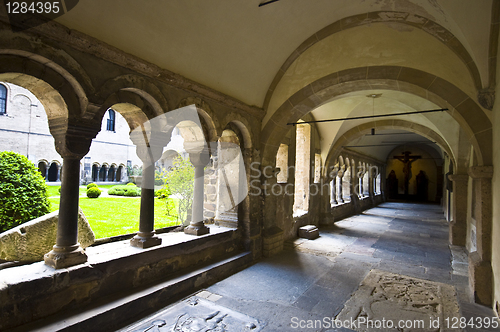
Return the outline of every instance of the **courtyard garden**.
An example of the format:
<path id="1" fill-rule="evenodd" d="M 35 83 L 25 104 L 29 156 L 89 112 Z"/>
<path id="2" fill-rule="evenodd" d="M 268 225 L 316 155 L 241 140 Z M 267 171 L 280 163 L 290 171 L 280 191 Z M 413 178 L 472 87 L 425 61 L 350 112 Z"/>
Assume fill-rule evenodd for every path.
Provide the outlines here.
<path id="1" fill-rule="evenodd" d="M 33 163 L 24 156 L 11 152 L 5 151 L 0 153 L 0 204 L 0 233 L 48 213 L 59 209 L 61 195 L 60 190 L 60 185 L 47 185 Z M 141 201 L 141 189 L 135 183 L 98 185 L 91 183 L 86 186 L 79 186 L 79 204 L 89 223 L 97 239 L 133 233 L 139 230 L 140 207 Z M 168 170 L 163 169 L 156 172 L 155 179 L 154 222 L 155 229 L 178 225 L 186 222 L 191 206 L 193 195 L 194 170 L 190 162 L 186 159 L 179 157 L 174 162 L 174 166 Z"/>
<path id="2" fill-rule="evenodd" d="M 86 196 L 87 186 L 80 186 L 80 197 L 79 204 L 97 238 L 102 238 L 138 232 L 139 226 L 140 197 L 119 196 L 113 195 L 103 197 L 104 195 L 97 198 L 89 198 Z M 171 208 L 167 211 L 167 203 L 166 199 L 155 198 L 155 229 L 181 224 L 177 217 L 177 210 L 178 200 L 174 198 L 168 198 Z M 59 209 L 60 194 L 59 191 L 60 186 L 48 186 L 48 193 L 51 211 Z M 114 185 L 98 185 L 99 189 L 103 192 L 109 191 Z"/>

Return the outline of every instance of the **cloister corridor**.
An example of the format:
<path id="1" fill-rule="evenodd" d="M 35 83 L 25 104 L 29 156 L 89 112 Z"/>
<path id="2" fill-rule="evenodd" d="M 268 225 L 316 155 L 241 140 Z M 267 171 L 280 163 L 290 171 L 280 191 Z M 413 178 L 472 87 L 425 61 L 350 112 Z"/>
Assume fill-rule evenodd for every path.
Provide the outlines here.
<path id="1" fill-rule="evenodd" d="M 454 295 L 459 307 L 459 315 L 466 318 L 493 317 L 493 311 L 486 307 L 471 303 L 467 294 L 468 279 L 466 254 L 461 247 L 448 245 L 448 227 L 440 206 L 427 204 L 393 203 L 388 202 L 354 216 L 338 221 L 332 226 L 320 228 L 320 237 L 314 240 L 299 239 L 285 244 L 285 249 L 281 254 L 265 259 L 250 267 L 182 300 L 187 301 L 194 297 L 207 299 L 217 305 L 237 311 L 258 319 L 263 326 L 262 331 L 352 331 L 348 328 L 331 328 L 323 323 L 321 327 L 307 328 L 307 320 L 323 320 L 327 317 L 338 317 L 346 303 L 361 286 L 360 285 L 370 271 L 378 270 L 386 274 L 396 274 L 449 285 L 455 289 Z M 135 331 L 138 326 L 145 328 L 144 322 L 151 322 L 151 317 L 122 330 Z M 490 331 L 484 328 L 466 329 L 472 331 Z M 391 317 L 390 311 L 382 316 Z M 167 321 L 165 328 L 173 323 Z M 447 312 L 447 308 L 441 308 L 442 312 Z M 168 308 L 176 308 L 177 303 Z M 391 330 L 376 328 L 371 330 Z M 441 321 L 443 331 L 445 323 Z M 364 331 L 357 326 L 357 331 Z"/>

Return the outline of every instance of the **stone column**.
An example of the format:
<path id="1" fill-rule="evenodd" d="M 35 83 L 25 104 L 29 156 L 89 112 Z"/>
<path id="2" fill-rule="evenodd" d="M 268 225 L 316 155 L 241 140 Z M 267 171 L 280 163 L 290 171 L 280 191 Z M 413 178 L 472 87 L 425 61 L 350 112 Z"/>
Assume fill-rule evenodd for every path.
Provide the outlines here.
<path id="1" fill-rule="evenodd" d="M 337 175 L 338 186 L 337 199 L 338 203 L 343 203 L 345 202 L 343 198 L 343 181 L 344 171 L 344 167 L 341 168 L 343 169 L 340 169 Z"/>
<path id="2" fill-rule="evenodd" d="M 210 162 L 210 156 L 207 149 L 205 149 L 199 153 L 190 153 L 190 160 L 195 168 L 194 191 L 192 207 L 192 219 L 189 226 L 184 229 L 185 234 L 198 235 L 196 236 L 207 234 L 209 233 L 209 228 L 205 226 L 203 222 L 204 194 L 204 167 Z"/>
<path id="3" fill-rule="evenodd" d="M 163 144 L 156 142 L 154 142 L 159 144 L 153 144 L 154 138 L 151 137 L 151 141 L 145 144 L 136 143 L 136 153 L 143 163 L 141 190 L 141 199 L 139 225 L 139 232 L 131 239 L 130 244 L 132 246 L 145 249 L 162 244 L 162 240 L 156 236 L 154 229 L 154 190 L 155 162 L 161 157 L 163 149 Z"/>
<path id="4" fill-rule="evenodd" d="M 351 203 L 353 207 L 353 214 L 358 214 L 360 213 L 359 202 L 359 193 L 357 190 L 359 190 L 359 180 L 355 165 L 353 165 L 351 170 L 350 185 Z M 356 187 L 358 187 L 358 188 L 356 191 Z M 357 180 L 357 184 L 355 184 L 356 182 Z"/>
<path id="5" fill-rule="evenodd" d="M 338 204 L 337 197 L 336 189 L 337 183 L 337 178 L 336 174 L 332 177 L 331 184 L 331 195 L 330 204 L 334 204 L 336 205 Z"/>
<path id="6" fill-rule="evenodd" d="M 88 260 L 84 251 L 78 242 L 78 217 L 79 195 L 79 185 L 80 159 L 67 157 L 63 159 L 63 174 L 61 186 L 61 192 L 59 214 L 56 243 L 53 247 L 52 251 L 45 255 L 44 260 L 46 264 L 57 269 L 84 263 Z"/>
<path id="7" fill-rule="evenodd" d="M 84 263 L 88 260 L 84 251 L 78 242 L 79 187 L 80 177 L 80 160 L 88 153 L 92 139 L 95 137 L 100 128 L 100 123 L 94 123 L 95 128 L 89 127 L 83 127 L 80 122 L 78 126 L 69 124 L 65 121 L 51 120 L 49 123 L 54 140 L 56 149 L 63 159 L 63 163 L 61 189 L 61 195 L 57 231 L 56 243 L 51 251 L 44 256 L 45 264 L 57 269 L 64 268 Z"/>
<path id="8" fill-rule="evenodd" d="M 252 235 L 250 211 L 251 209 L 251 201 L 250 188 L 248 188 L 249 192 L 245 198 L 242 202 L 242 219 L 239 223 L 239 228 L 241 225 L 243 232 L 243 237 L 246 251 L 252 249 L 251 241 Z M 244 166 L 246 177 L 246 184 L 249 186 L 251 180 L 250 167 L 252 160 L 252 148 L 243 148 L 243 156 Z"/>
<path id="9" fill-rule="evenodd" d="M 492 240 L 491 236 L 492 228 L 492 188 L 493 166 L 477 166 L 475 167 L 470 167 L 468 171 L 469 175 L 473 178 L 473 192 L 475 204 L 471 207 L 476 210 L 472 212 L 476 223 L 476 241 L 477 251 L 473 252 L 469 255 L 469 286 L 476 303 L 492 307 L 493 281 L 493 276 L 491 262 Z M 456 191 L 453 195 L 457 195 Z"/>
<path id="10" fill-rule="evenodd" d="M 468 203 L 467 199 L 468 193 L 468 184 L 469 176 L 466 174 L 452 174 L 448 175 L 448 179 L 453 182 L 454 201 L 453 206 L 453 213 L 452 211 L 453 219 L 449 225 L 449 241 L 451 245 L 466 246 L 467 217 L 467 213 Z"/>

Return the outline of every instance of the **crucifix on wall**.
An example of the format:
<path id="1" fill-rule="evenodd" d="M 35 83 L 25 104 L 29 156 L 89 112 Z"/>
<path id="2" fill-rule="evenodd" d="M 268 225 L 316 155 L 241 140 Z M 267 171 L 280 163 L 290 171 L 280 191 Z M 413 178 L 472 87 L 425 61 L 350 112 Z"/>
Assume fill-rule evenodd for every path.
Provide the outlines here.
<path id="1" fill-rule="evenodd" d="M 404 181 L 404 192 L 405 196 L 408 196 L 409 192 L 409 181 L 412 175 L 411 174 L 411 164 L 415 161 L 422 158 L 422 156 L 411 156 L 411 152 L 409 151 L 404 151 L 402 156 L 394 156 L 394 159 L 396 159 L 404 163 L 403 170 L 403 172 L 405 176 Z"/>

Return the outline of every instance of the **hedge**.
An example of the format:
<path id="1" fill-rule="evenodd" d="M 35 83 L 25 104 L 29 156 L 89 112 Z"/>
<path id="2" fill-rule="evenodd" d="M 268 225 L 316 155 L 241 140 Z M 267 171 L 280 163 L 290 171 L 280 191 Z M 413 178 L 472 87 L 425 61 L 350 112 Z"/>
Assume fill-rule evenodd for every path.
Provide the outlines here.
<path id="1" fill-rule="evenodd" d="M 50 204 L 48 200 L 47 189 L 44 179 L 38 171 L 34 164 L 24 156 L 13 152 L 5 151 L 0 153 L 0 233 L 28 221 L 44 215 L 50 212 Z"/>

